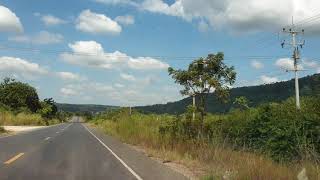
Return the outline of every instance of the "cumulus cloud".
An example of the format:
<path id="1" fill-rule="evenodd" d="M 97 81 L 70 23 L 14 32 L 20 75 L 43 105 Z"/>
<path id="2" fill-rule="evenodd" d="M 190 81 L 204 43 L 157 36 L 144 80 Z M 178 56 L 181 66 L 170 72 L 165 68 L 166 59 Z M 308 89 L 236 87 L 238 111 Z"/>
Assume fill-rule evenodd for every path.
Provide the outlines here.
<path id="1" fill-rule="evenodd" d="M 129 15 L 124 15 L 126 16 L 117 16 L 115 19 L 115 21 L 121 24 L 126 25 L 131 25 L 135 23 L 135 20 L 133 16 Z"/>
<path id="2" fill-rule="evenodd" d="M 44 68 L 42 67 L 38 64 L 27 61 L 29 60 L 22 59 L 15 57 L 10 57 L 2 56 L 4 57 L 0 57 L 0 71 L 9 75 L 16 75 L 28 78 L 32 78 L 42 76 L 48 74 L 48 71 Z"/>
<path id="3" fill-rule="evenodd" d="M 159 60 L 148 57 L 142 57 L 134 58 L 129 56 L 124 53 L 117 51 L 110 53 L 105 52 L 101 44 L 94 41 L 78 41 L 69 45 L 73 52 L 71 53 L 63 53 L 60 55 L 61 59 L 68 63 L 83 66 L 106 69 L 114 69 L 127 68 L 143 70 L 158 69 L 164 69 L 169 67 L 169 65 Z"/>
<path id="4" fill-rule="evenodd" d="M 85 10 L 80 13 L 80 14 L 78 18 L 77 17 L 76 29 L 81 31 L 84 32 L 94 34 L 102 34 L 117 35 L 121 33 L 122 29 L 120 25 L 115 21 L 103 14 L 99 14 L 92 12 L 89 10 Z"/>
<path id="5" fill-rule="evenodd" d="M 13 37 L 9 37 L 9 41 L 12 41 L 22 43 L 29 43 L 42 45 L 49 44 L 54 44 L 61 43 L 64 39 L 64 37 L 60 34 L 52 33 L 45 31 L 40 31 L 39 33 L 31 36 L 25 35 L 17 36 Z"/>
<path id="6" fill-rule="evenodd" d="M 41 21 L 47 26 L 55 26 L 63 24 L 65 24 L 68 22 L 64 20 L 59 18 L 52 15 L 44 15 L 41 17 Z"/>
<path id="7" fill-rule="evenodd" d="M 85 79 L 85 78 L 80 76 L 80 75 L 74 73 L 68 72 L 56 72 L 56 76 L 65 81 L 80 81 Z"/>
<path id="8" fill-rule="evenodd" d="M 294 70 L 294 61 L 292 59 L 288 58 L 280 58 L 282 59 L 278 59 L 275 64 L 278 67 L 285 70 Z M 303 68 L 303 66 L 299 64 L 298 67 L 299 70 L 302 70 Z"/>
<path id="9" fill-rule="evenodd" d="M 276 0 L 223 0 L 225 1 L 217 0 L 176 0 L 170 4 L 163 0 L 143 0 L 139 1 L 123 0 L 95 0 L 98 2 L 103 2 L 106 4 L 127 4 L 131 5 L 134 4 L 139 9 L 154 13 L 162 14 L 166 15 L 179 17 L 190 22 L 194 20 L 198 21 L 204 19 L 214 28 L 224 28 L 234 32 L 252 32 L 270 30 L 284 26 L 291 23 L 291 16 L 295 17 L 296 22 L 314 15 L 314 12 L 309 10 L 320 8 L 320 2 L 316 0 L 300 1 L 302 0 L 284 0 L 280 1 Z M 314 24 L 311 29 L 311 31 L 319 34 L 320 30 L 320 25 Z"/>
<path id="10" fill-rule="evenodd" d="M 64 87 L 60 89 L 60 93 L 64 96 L 74 96 L 79 94 L 80 93 L 75 90 L 70 88 L 66 88 Z"/>
<path id="11" fill-rule="evenodd" d="M 128 62 L 129 67 L 133 69 L 146 69 L 144 70 L 153 69 L 166 69 L 170 66 L 168 64 L 161 62 L 158 60 L 148 57 L 140 57 L 136 58 L 130 58 Z"/>
<path id="12" fill-rule="evenodd" d="M 118 4 L 123 5 L 127 5 L 138 6 L 138 3 L 132 0 L 95 0 L 96 2 L 105 4 L 118 5 Z"/>
<path id="13" fill-rule="evenodd" d="M 264 66 L 264 64 L 259 61 L 255 60 L 251 61 L 251 65 L 250 63 L 251 67 L 253 67 L 255 69 L 262 69 Z"/>
<path id="14" fill-rule="evenodd" d="M 122 73 L 121 72 L 120 77 L 123 79 L 129 81 L 135 81 L 136 79 L 133 75 Z"/>
<path id="15" fill-rule="evenodd" d="M 0 31 L 3 32 L 12 32 L 19 33 L 23 32 L 23 27 L 20 21 L 19 17 L 16 16 L 16 14 L 6 7 L 2 6 L 0 6 Z"/>
<path id="16" fill-rule="evenodd" d="M 280 80 L 276 77 L 272 77 L 264 75 L 260 76 L 260 78 L 263 84 L 268 84 L 277 82 Z"/>

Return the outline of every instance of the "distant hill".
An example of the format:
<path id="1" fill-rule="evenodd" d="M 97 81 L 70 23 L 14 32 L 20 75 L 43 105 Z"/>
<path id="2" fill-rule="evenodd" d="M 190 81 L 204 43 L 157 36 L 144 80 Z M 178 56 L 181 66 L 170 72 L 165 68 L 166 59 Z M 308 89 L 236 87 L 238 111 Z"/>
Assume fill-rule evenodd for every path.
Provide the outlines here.
<path id="1" fill-rule="evenodd" d="M 106 111 L 107 110 L 119 108 L 115 106 L 102 105 L 84 104 L 69 104 L 57 103 L 57 105 L 58 109 L 63 111 L 70 112 L 90 112 L 94 113 Z"/>
<path id="2" fill-rule="evenodd" d="M 278 102 L 286 99 L 295 95 L 294 80 L 279 82 L 272 84 L 263 85 L 247 87 L 243 87 L 235 88 L 230 91 L 230 100 L 228 103 L 224 104 L 217 100 L 213 94 L 210 94 L 207 101 L 207 111 L 213 113 L 221 113 L 228 112 L 232 108 L 232 104 L 236 97 L 243 96 L 247 97 L 250 102 L 249 106 L 253 107 L 263 103 L 270 102 Z M 160 114 L 164 113 L 175 114 L 180 114 L 185 111 L 186 107 L 192 103 L 192 98 L 189 97 L 176 102 L 172 102 L 165 104 L 160 104 L 148 106 L 140 106 L 135 108 L 141 111 L 148 113 L 156 113 Z M 314 75 L 301 78 L 299 79 L 300 87 L 300 96 L 316 95 L 320 95 L 320 74 L 314 74 Z"/>

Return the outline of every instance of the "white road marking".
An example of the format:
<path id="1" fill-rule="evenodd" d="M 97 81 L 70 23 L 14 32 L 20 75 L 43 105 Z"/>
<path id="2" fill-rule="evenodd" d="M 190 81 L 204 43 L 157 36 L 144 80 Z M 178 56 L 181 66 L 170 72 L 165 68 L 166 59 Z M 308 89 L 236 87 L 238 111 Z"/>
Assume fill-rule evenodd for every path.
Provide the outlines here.
<path id="1" fill-rule="evenodd" d="M 101 143 L 115 158 L 120 161 L 121 164 L 138 180 L 143 180 L 140 176 L 125 163 L 122 159 L 111 150 L 111 148 L 110 148 L 105 144 L 96 136 L 85 126 L 82 123 L 83 128 L 84 126 L 86 130 Z"/>
<path id="2" fill-rule="evenodd" d="M 58 134 L 60 132 L 55 132 Z"/>
<path id="3" fill-rule="evenodd" d="M 47 137 L 46 139 L 45 137 L 45 141 L 49 140 L 51 137 Z"/>

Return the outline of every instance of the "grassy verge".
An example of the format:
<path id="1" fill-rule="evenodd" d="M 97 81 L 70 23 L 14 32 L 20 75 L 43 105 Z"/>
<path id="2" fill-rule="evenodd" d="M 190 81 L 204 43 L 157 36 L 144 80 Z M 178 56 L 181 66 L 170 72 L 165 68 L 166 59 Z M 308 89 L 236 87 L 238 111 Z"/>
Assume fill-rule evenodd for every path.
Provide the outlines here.
<path id="1" fill-rule="evenodd" d="M 276 161 L 268 154 L 256 149 L 249 149 L 244 146 L 241 148 L 237 146 L 237 142 L 230 141 L 222 134 L 217 134 L 215 138 L 211 133 L 210 137 L 201 139 L 197 138 L 187 138 L 178 134 L 187 129 L 176 125 L 181 119 L 177 122 L 175 116 L 163 115 L 148 115 L 137 113 L 137 112 L 130 116 L 126 110 L 110 112 L 94 118 L 91 123 L 102 129 L 106 133 L 116 137 L 124 142 L 142 147 L 151 155 L 162 159 L 166 161 L 173 161 L 184 165 L 193 171 L 195 177 L 199 179 L 292 179 L 296 179 L 298 174 L 304 169 L 306 169 L 306 174 L 309 179 L 320 179 L 320 172 L 319 157 L 317 153 L 313 154 L 312 158 L 302 158 L 298 160 Z M 229 116 L 233 119 L 237 119 L 244 120 L 240 117 L 247 117 L 248 114 L 242 114 L 239 111 L 236 115 L 216 116 L 209 116 L 206 122 L 209 126 L 214 126 L 210 132 L 218 127 L 219 131 L 214 131 L 213 135 L 223 130 L 222 126 L 226 125 L 220 121 L 227 122 L 227 128 L 232 132 L 241 131 L 242 125 L 228 120 Z M 277 150 L 283 148 L 281 144 L 271 144 L 277 146 Z M 259 116 L 258 109 L 250 113 Z M 171 131 L 163 133 L 164 126 Z M 275 142 L 279 142 L 286 136 L 282 136 Z M 254 117 L 252 122 L 257 122 Z M 308 130 L 304 125 L 304 131 Z M 260 135 L 257 133 L 255 139 Z M 189 123 L 188 127 L 193 127 Z M 268 127 L 272 124 L 271 120 Z M 286 147 L 291 145 L 285 144 Z M 279 107 L 274 108 L 279 110 Z"/>
<path id="2" fill-rule="evenodd" d="M 36 126 L 45 126 L 46 124 L 45 120 L 39 114 L 35 114 L 20 112 L 22 113 L 15 114 L 9 111 L 0 111 L 0 125 L 4 125 L 21 126 L 25 125 Z M 60 123 L 60 121 L 56 119 L 53 119 L 47 122 L 49 122 L 49 125 Z"/>

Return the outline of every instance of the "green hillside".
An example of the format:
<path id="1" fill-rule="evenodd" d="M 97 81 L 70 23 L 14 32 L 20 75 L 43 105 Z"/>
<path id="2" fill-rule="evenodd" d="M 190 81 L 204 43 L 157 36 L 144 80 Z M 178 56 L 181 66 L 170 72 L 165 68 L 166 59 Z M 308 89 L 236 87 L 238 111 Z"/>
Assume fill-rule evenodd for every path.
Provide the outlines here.
<path id="1" fill-rule="evenodd" d="M 207 103 L 207 111 L 213 113 L 221 113 L 228 112 L 232 107 L 232 102 L 234 102 L 235 98 L 241 96 L 245 96 L 250 102 L 249 106 L 256 106 L 263 103 L 268 102 L 278 102 L 286 99 L 294 95 L 294 79 L 289 81 L 279 82 L 272 84 L 263 85 L 247 87 L 241 87 L 232 89 L 230 93 L 230 100 L 228 103 L 224 104 L 218 101 L 213 94 L 210 94 Z M 176 102 L 172 102 L 165 104 L 160 104 L 148 106 L 144 106 L 136 107 L 136 109 L 140 110 L 147 113 L 154 113 L 163 114 L 161 113 L 178 114 L 183 113 L 188 105 L 192 104 L 192 98 L 189 97 L 182 100 Z M 320 95 L 320 74 L 313 74 L 315 75 L 300 78 L 300 95 L 303 96 L 316 95 Z"/>

